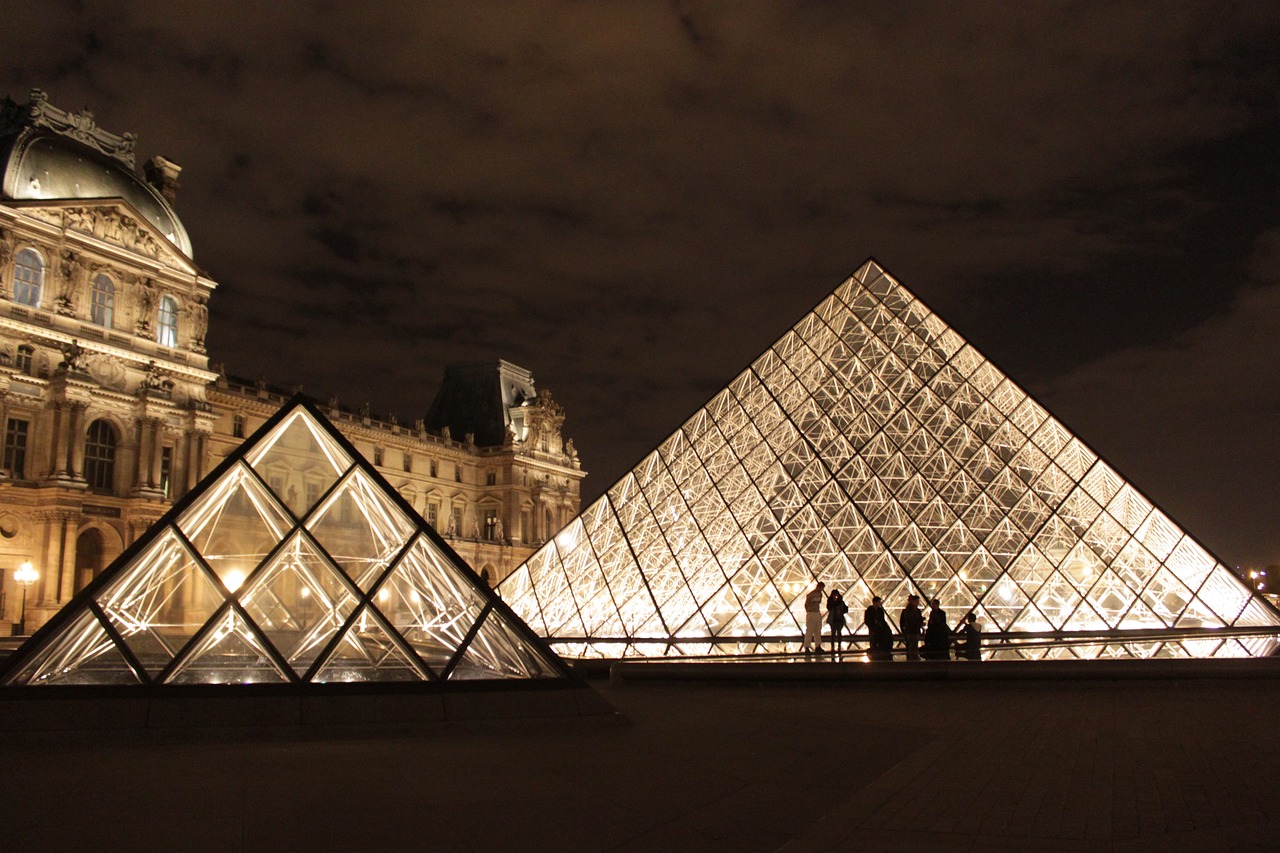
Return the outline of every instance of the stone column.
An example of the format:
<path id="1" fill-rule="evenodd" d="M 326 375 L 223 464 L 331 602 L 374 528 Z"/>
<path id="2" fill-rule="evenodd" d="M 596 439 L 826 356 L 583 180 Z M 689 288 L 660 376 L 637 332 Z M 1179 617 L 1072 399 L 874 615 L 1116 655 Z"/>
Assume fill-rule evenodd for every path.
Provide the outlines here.
<path id="1" fill-rule="evenodd" d="M 63 435 L 66 429 L 65 404 L 61 401 L 52 403 L 50 407 L 53 413 L 51 435 L 49 479 L 55 479 L 64 473 L 65 451 Z"/>
<path id="2" fill-rule="evenodd" d="M 75 593 L 76 576 L 75 567 L 76 533 L 77 524 L 72 523 L 72 514 L 63 512 L 60 519 L 61 541 L 59 552 L 59 561 L 58 572 L 61 583 L 59 591 L 58 604 L 60 605 L 69 600 Z"/>
<path id="3" fill-rule="evenodd" d="M 150 463 L 150 451 L 148 445 L 150 431 L 148 419 L 139 418 L 136 422 L 137 447 L 134 468 L 133 492 L 147 488 L 148 481 L 147 473 Z"/>
<path id="4" fill-rule="evenodd" d="M 150 458 L 147 483 L 148 487 L 154 489 L 159 487 L 163 431 L 163 421 L 159 419 L 152 419 L 149 424 L 151 433 Z"/>
<path id="5" fill-rule="evenodd" d="M 83 431 L 86 403 L 70 403 L 67 455 L 67 471 L 71 478 L 83 481 L 84 441 L 80 439 Z"/>

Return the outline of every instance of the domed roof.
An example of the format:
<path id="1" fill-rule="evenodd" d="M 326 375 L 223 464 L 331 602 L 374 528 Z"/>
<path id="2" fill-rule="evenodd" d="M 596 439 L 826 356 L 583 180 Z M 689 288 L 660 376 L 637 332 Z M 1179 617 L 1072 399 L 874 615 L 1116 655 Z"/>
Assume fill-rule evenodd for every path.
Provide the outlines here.
<path id="1" fill-rule="evenodd" d="M 115 136 L 95 126 L 91 113 L 69 114 L 49 105 L 42 91 L 34 90 L 31 103 L 21 106 L 7 100 L 0 116 L 0 137 L 9 137 L 0 143 L 0 193 L 13 200 L 95 199 L 121 198 L 128 202 L 189 259 L 193 254 L 189 236 L 168 201 L 152 186 L 139 177 L 133 167 L 134 135 Z"/>

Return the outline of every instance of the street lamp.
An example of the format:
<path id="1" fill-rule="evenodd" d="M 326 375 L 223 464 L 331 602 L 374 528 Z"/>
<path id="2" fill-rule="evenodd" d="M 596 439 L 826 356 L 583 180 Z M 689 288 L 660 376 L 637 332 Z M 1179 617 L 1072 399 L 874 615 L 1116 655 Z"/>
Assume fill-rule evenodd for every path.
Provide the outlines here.
<path id="1" fill-rule="evenodd" d="M 14 579 L 22 588 L 22 594 L 20 616 L 18 624 L 18 635 L 25 635 L 25 604 L 27 588 L 40 577 L 30 561 L 24 561 L 14 572 Z"/>

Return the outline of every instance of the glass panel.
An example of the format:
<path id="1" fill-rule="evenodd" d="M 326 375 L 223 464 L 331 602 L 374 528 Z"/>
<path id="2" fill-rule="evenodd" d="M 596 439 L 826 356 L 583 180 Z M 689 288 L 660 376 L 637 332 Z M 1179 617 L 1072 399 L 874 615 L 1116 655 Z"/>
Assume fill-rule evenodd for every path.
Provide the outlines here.
<path id="1" fill-rule="evenodd" d="M 97 596 L 97 602 L 143 666 L 153 675 L 159 674 L 223 603 L 224 595 L 193 555 L 170 529 L 160 535 L 129 565 L 118 572 L 115 577 Z"/>
<path id="2" fill-rule="evenodd" d="M 309 519 L 306 526 L 315 538 L 334 560 L 362 590 L 367 590 L 406 543 L 414 527 L 396 505 L 360 469 L 354 469 Z"/>
<path id="3" fill-rule="evenodd" d="M 5 685 L 104 685 L 137 684 L 139 679 L 111 638 L 91 610 L 86 609 L 61 632 L 61 633 L 7 680 Z"/>
<path id="4" fill-rule="evenodd" d="M 248 462 L 267 483 L 273 482 L 271 474 L 282 475 L 279 498 L 299 516 L 311 509 L 310 502 L 327 490 L 351 465 L 352 461 L 331 436 L 303 409 L 299 408 L 288 416 L 246 456 Z"/>
<path id="5" fill-rule="evenodd" d="M 299 530 L 240 594 L 240 599 L 247 613 L 258 625 L 269 640 L 300 676 L 304 675 L 322 649 L 346 621 L 356 605 L 356 596 L 339 572 Z"/>
<path id="6" fill-rule="evenodd" d="M 490 609 L 464 654 L 450 674 L 450 680 L 554 678 L 559 676 L 552 662 L 517 632 L 498 609 Z"/>
<path id="7" fill-rule="evenodd" d="M 486 603 L 486 598 L 462 572 L 445 558 L 427 538 L 419 537 L 379 588 L 373 599 L 373 605 L 400 634 L 424 662 L 438 674 L 455 654 Z"/>
<path id="8" fill-rule="evenodd" d="M 348 682 L 422 681 L 428 679 L 395 639 L 375 611 L 367 606 L 362 609 L 313 678 L 315 683 Z"/>
<path id="9" fill-rule="evenodd" d="M 293 525 L 286 514 L 252 473 L 241 464 L 237 464 L 188 508 L 177 521 L 179 527 L 226 586 L 234 592 Z"/>
<path id="10" fill-rule="evenodd" d="M 194 646 L 169 675 L 166 684 L 239 684 L 288 682 L 288 677 L 277 666 L 265 649 L 263 639 L 233 610 L 229 610 L 200 637 Z"/>

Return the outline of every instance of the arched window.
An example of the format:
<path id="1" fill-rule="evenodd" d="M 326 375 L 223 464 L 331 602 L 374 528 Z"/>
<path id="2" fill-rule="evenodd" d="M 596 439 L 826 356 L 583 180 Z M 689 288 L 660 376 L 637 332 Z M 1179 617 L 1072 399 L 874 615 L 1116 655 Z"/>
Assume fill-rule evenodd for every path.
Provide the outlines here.
<path id="1" fill-rule="evenodd" d="M 91 291 L 91 321 L 96 324 L 111 329 L 113 322 L 115 287 L 110 278 L 104 274 L 99 274 L 94 279 Z"/>
<path id="2" fill-rule="evenodd" d="M 84 474 L 90 488 L 105 491 L 112 491 L 114 484 L 114 468 L 117 446 L 117 439 L 115 431 L 107 421 L 99 419 L 91 423 L 86 436 L 84 462 Z"/>
<path id="3" fill-rule="evenodd" d="M 176 300 L 170 296 L 165 296 L 159 301 L 157 331 L 157 340 L 160 345 L 168 347 L 177 347 L 178 308 Z"/>
<path id="4" fill-rule="evenodd" d="M 37 251 L 26 247 L 16 254 L 13 282 L 14 301 L 35 307 L 40 306 L 44 274 L 44 261 Z"/>

